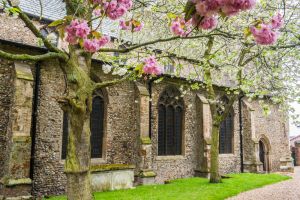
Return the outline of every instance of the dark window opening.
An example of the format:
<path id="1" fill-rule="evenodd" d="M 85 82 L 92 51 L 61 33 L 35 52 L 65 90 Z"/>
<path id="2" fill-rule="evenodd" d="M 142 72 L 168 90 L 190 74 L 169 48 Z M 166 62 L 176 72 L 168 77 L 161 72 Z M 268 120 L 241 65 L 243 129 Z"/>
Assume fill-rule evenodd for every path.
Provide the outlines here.
<path id="1" fill-rule="evenodd" d="M 90 138 L 91 146 L 91 158 L 102 158 L 103 153 L 103 149 L 104 127 L 104 105 L 105 107 L 103 96 L 101 92 L 97 91 L 93 98 L 92 107 L 92 111 L 90 117 L 90 128 L 91 134 Z M 61 159 L 66 159 L 67 152 L 68 138 L 68 114 L 64 112 L 63 117 L 63 124 L 62 145 Z"/>
<path id="2" fill-rule="evenodd" d="M 102 156 L 103 137 L 104 113 L 104 102 L 102 97 L 98 96 L 97 96 L 93 98 L 92 106 L 92 110 L 91 114 L 90 121 L 91 139 L 90 137 L 91 145 L 91 158 L 101 158 Z"/>
<path id="3" fill-rule="evenodd" d="M 182 155 L 182 132 L 183 116 L 184 112 L 183 111 L 184 103 L 180 93 L 176 88 L 167 88 L 161 95 L 159 100 L 158 109 L 158 155 Z"/>
<path id="4" fill-rule="evenodd" d="M 67 152 L 68 140 L 68 115 L 65 111 L 63 114 L 63 129 L 62 142 L 62 146 L 61 159 L 66 159 Z"/>
<path id="5" fill-rule="evenodd" d="M 233 153 L 233 144 L 232 146 L 233 138 L 233 117 L 232 113 L 229 113 L 225 120 L 221 123 L 220 127 L 219 138 L 219 153 L 222 154 L 226 154 Z"/>

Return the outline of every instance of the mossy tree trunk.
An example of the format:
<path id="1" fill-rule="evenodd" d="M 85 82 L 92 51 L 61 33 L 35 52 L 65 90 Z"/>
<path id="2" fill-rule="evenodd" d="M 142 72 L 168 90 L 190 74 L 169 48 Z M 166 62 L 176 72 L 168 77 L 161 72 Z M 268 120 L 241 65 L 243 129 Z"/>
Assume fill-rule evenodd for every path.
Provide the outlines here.
<path id="1" fill-rule="evenodd" d="M 220 125 L 218 123 L 214 123 L 217 121 L 215 120 L 213 120 L 212 133 L 211 153 L 211 158 L 210 177 L 210 182 L 213 183 L 217 183 L 221 182 L 221 177 L 219 171 L 219 129 Z"/>
<path id="2" fill-rule="evenodd" d="M 90 159 L 91 155 L 90 150 L 90 119 L 92 96 L 95 84 L 90 78 L 91 56 L 87 54 L 83 56 L 78 54 L 78 49 L 70 47 L 70 58 L 63 69 L 66 75 L 67 89 L 67 96 L 61 100 L 63 110 L 68 113 L 69 133 L 66 162 L 65 163 L 65 171 L 67 175 L 67 195 L 69 200 L 91 200 L 92 198 L 90 179 L 89 175 L 90 165 Z"/>

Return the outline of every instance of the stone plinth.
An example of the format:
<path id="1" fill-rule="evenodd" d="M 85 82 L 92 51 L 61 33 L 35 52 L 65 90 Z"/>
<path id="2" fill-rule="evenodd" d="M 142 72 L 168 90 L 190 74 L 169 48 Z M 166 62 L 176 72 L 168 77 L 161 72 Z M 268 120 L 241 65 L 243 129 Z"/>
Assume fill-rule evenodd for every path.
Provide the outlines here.
<path id="1" fill-rule="evenodd" d="M 107 191 L 111 190 L 128 189 L 133 187 L 134 177 L 134 170 L 135 166 L 131 165 L 116 164 L 113 164 L 109 165 L 105 165 L 93 166 L 91 171 L 91 183 L 93 192 L 98 191 Z"/>

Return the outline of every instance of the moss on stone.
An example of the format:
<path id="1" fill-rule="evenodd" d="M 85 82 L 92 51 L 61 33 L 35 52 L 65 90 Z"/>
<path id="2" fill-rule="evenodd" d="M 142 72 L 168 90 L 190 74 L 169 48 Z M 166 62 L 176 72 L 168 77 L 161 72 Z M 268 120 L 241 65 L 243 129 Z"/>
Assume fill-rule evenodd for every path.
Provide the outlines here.
<path id="1" fill-rule="evenodd" d="M 210 138 L 205 138 L 204 140 L 206 145 L 211 145 L 212 143 L 212 139 Z"/>
<path id="2" fill-rule="evenodd" d="M 29 136 L 13 136 L 13 142 L 16 142 L 29 143 L 31 142 L 31 137 Z"/>
<path id="3" fill-rule="evenodd" d="M 33 76 L 31 73 L 27 73 L 20 70 L 16 70 L 16 75 L 18 79 L 22 79 L 31 81 L 35 80 L 33 78 Z"/>
<path id="4" fill-rule="evenodd" d="M 29 178 L 23 178 L 21 179 L 8 179 L 5 184 L 7 186 L 23 185 L 31 184 L 32 182 L 33 181 Z"/>
<path id="5" fill-rule="evenodd" d="M 151 139 L 148 137 L 142 137 L 141 139 L 141 143 L 144 144 L 151 144 Z"/>
<path id="6" fill-rule="evenodd" d="M 156 173 L 154 171 L 150 170 L 148 171 L 141 171 L 139 175 L 141 178 L 151 177 L 155 177 L 156 175 Z"/>
<path id="7" fill-rule="evenodd" d="M 105 164 L 101 165 L 94 165 L 90 167 L 91 172 L 99 172 L 104 171 L 119 170 L 130 169 L 134 169 L 135 167 L 134 165 L 124 164 Z"/>

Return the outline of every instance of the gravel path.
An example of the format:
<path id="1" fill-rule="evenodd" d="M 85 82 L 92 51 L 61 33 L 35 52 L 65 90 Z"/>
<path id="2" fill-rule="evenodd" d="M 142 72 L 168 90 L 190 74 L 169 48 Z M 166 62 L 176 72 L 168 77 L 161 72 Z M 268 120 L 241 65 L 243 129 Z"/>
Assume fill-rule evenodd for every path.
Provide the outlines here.
<path id="1" fill-rule="evenodd" d="M 295 167 L 295 173 L 291 175 L 293 179 L 270 185 L 260 188 L 245 192 L 242 193 L 234 197 L 233 197 L 226 200 L 300 200 L 300 167 Z"/>

